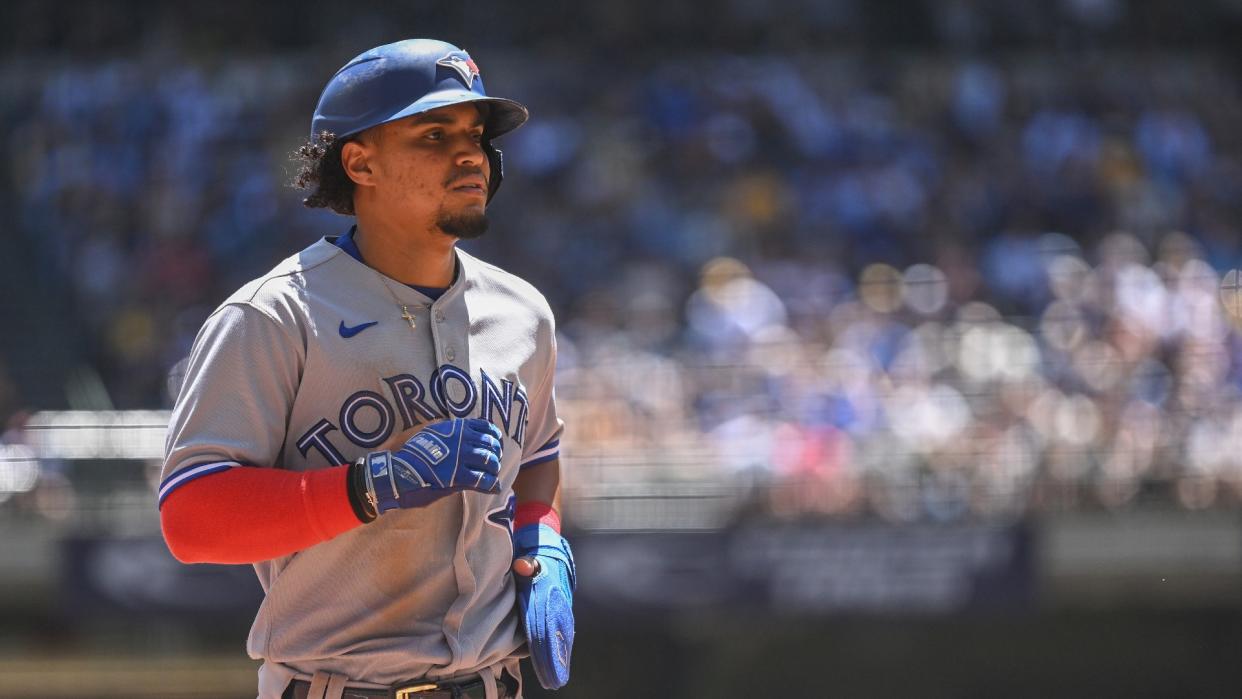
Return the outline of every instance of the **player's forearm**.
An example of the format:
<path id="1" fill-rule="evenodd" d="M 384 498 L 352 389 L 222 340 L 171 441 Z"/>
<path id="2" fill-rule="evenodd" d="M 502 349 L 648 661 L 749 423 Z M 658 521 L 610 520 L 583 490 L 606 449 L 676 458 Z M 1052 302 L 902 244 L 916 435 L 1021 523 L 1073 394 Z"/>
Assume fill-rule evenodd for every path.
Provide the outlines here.
<path id="1" fill-rule="evenodd" d="M 168 495 L 160 510 L 162 531 L 170 550 L 177 559 L 186 563 L 253 563 L 291 554 L 332 538 L 361 524 L 350 503 L 346 482 L 349 465 L 301 473 L 271 468 L 236 467 L 186 483 Z"/>
<path id="2" fill-rule="evenodd" d="M 560 503 L 560 467 L 558 458 L 553 460 L 532 466 L 522 470 L 515 479 L 513 487 L 519 515 L 538 512 L 538 508 L 531 508 L 532 504 L 542 504 L 550 506 L 559 519 Z M 524 523 L 515 520 L 515 528 Z"/>
<path id="3" fill-rule="evenodd" d="M 560 468 L 559 459 L 555 459 L 523 469 L 516 477 L 513 487 L 518 505 L 530 501 L 536 501 L 549 504 L 558 510 L 560 509 Z"/>

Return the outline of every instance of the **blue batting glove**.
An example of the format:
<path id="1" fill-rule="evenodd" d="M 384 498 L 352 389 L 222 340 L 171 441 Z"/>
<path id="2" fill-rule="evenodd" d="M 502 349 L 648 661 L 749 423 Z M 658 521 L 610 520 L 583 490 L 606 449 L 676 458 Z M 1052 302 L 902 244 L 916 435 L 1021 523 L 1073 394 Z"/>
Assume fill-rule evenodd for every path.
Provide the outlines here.
<path id="1" fill-rule="evenodd" d="M 499 492 L 499 476 L 503 434 L 494 424 L 479 418 L 457 418 L 429 425 L 409 438 L 402 447 L 394 451 L 378 451 L 369 453 L 362 461 L 367 500 L 378 515 L 393 509 L 422 507 L 451 493 L 469 489 L 489 493 Z"/>
<path id="2" fill-rule="evenodd" d="M 514 531 L 514 558 L 533 557 L 539 566 L 532 576 L 516 575 L 517 597 L 527 636 L 533 666 L 540 684 L 546 689 L 558 689 L 568 682 L 574 634 L 573 593 L 576 587 L 576 572 L 571 550 L 567 541 L 551 527 L 541 524 L 532 524 Z"/>

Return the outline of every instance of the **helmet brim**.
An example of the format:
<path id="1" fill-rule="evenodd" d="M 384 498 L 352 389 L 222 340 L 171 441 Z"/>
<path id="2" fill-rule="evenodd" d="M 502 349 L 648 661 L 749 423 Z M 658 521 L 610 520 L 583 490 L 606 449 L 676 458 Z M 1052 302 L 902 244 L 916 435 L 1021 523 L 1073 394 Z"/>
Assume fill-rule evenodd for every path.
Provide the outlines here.
<path id="1" fill-rule="evenodd" d="M 430 93 L 375 124 L 375 126 L 405 118 L 429 112 L 436 109 L 467 103 L 482 103 L 490 106 L 484 129 L 486 139 L 495 139 L 523 125 L 529 119 L 529 110 L 523 104 L 506 98 L 483 96 L 471 91 L 461 90 L 447 90 Z M 338 138 L 347 138 L 367 129 L 361 129 L 355 132 L 342 134 Z"/>

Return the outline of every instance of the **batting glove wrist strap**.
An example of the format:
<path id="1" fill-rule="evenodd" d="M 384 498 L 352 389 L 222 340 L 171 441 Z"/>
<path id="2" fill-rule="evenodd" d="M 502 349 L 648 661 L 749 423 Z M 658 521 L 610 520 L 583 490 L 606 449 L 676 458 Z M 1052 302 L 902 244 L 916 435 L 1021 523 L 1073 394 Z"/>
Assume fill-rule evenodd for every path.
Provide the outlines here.
<path id="1" fill-rule="evenodd" d="M 541 524 L 522 527 L 514 532 L 515 557 L 532 556 L 539 562 L 538 572 L 532 577 L 516 576 L 518 602 L 527 636 L 532 664 L 541 685 L 547 689 L 558 689 L 568 682 L 574 634 L 573 595 L 576 585 L 576 571 L 569 543 L 551 527 Z"/>
<path id="2" fill-rule="evenodd" d="M 412 436 L 399 450 L 371 452 L 361 460 L 367 501 L 379 515 L 393 509 L 422 507 L 451 493 L 466 490 L 494 493 L 500 491 L 499 475 L 502 450 L 502 435 L 498 428 L 483 419 L 458 419 L 429 425 Z"/>
<path id="3" fill-rule="evenodd" d="M 360 458 L 350 466 L 347 483 L 349 500 L 355 514 L 362 523 L 374 521 L 378 515 L 375 498 L 369 491 L 369 485 L 367 465 L 368 457 L 364 456 Z"/>

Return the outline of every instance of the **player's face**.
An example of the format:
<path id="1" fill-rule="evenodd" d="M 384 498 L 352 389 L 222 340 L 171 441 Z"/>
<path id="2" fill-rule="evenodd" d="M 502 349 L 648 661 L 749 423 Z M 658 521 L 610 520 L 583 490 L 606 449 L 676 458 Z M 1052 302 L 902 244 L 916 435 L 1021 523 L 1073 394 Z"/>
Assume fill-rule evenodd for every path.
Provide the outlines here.
<path id="1" fill-rule="evenodd" d="M 437 109 L 376 127 L 369 159 L 376 203 L 385 216 L 408 225 L 433 225 L 446 234 L 459 238 L 472 238 L 482 234 L 488 225 L 485 213 L 490 172 L 490 163 L 482 147 L 485 115 L 483 109 L 473 104 L 460 104 Z"/>

